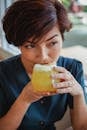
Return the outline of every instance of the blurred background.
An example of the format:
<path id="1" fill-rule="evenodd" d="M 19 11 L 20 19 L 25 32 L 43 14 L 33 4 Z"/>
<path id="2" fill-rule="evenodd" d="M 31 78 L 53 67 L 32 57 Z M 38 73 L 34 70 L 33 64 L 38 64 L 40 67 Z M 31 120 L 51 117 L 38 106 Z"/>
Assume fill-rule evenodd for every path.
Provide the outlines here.
<path id="1" fill-rule="evenodd" d="M 70 32 L 66 32 L 65 35 L 65 40 L 63 45 L 63 49 L 62 50 L 61 55 L 69 57 L 73 57 L 82 61 L 82 63 L 83 61 L 84 71 L 87 76 L 87 0 L 61 0 L 59 1 L 63 1 L 62 2 L 66 8 L 68 12 L 69 18 L 72 22 L 73 23 L 73 27 Z M 4 59 L 13 55 L 15 55 L 19 53 L 19 50 L 15 47 L 11 46 L 13 45 L 8 45 L 6 39 L 5 41 L 4 33 L 2 29 L 1 21 L 0 23 L 0 58 L 3 59 Z M 0 0 L 0 20 L 0 22 L 2 18 L 4 14 L 6 8 L 14 2 L 16 0 Z"/>

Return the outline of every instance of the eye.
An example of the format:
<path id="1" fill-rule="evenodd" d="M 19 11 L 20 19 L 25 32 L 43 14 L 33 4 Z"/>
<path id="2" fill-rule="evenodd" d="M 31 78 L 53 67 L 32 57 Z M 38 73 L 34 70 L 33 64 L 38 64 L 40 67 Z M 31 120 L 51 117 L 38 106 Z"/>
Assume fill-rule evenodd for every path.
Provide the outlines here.
<path id="1" fill-rule="evenodd" d="M 24 47 L 28 49 L 35 48 L 35 44 L 28 44 L 30 45 L 27 45 Z"/>
<path id="2" fill-rule="evenodd" d="M 59 43 L 57 42 L 59 41 L 54 41 L 56 42 L 51 42 L 52 47 L 53 46 Z"/>

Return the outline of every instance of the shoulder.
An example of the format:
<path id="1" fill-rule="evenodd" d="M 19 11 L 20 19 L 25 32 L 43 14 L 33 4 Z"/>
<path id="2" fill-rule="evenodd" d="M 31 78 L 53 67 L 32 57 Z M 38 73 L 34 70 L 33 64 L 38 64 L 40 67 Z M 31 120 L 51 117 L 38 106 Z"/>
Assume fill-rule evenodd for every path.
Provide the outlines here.
<path id="1" fill-rule="evenodd" d="M 60 57 L 57 63 L 58 66 L 61 66 L 72 72 L 73 70 L 73 72 L 80 69 L 80 71 L 83 67 L 82 62 L 78 60 L 73 58 L 69 58 L 60 56 Z"/>
<path id="2" fill-rule="evenodd" d="M 20 55 L 16 55 L 16 56 L 11 57 L 7 59 L 0 61 L 0 66 L 5 65 L 11 64 L 12 63 L 20 57 Z"/>
<path id="3" fill-rule="evenodd" d="M 57 63 L 60 65 L 67 66 L 67 64 L 72 65 L 73 63 L 76 64 L 82 64 L 81 61 L 78 60 L 74 58 L 72 58 L 60 56 Z"/>
<path id="4" fill-rule="evenodd" d="M 20 55 L 15 55 L 17 56 L 13 56 L 4 60 L 2 60 L 0 61 L 0 65 L 3 64 L 8 64 L 14 61 L 20 57 Z"/>
<path id="5" fill-rule="evenodd" d="M 13 72 L 17 71 L 14 69 L 17 69 L 18 59 L 19 59 L 19 55 L 16 56 L 14 56 L 10 58 L 6 59 L 2 61 L 0 61 L 0 78 L 3 78 L 1 77 L 6 76 L 13 75 Z"/>
<path id="6" fill-rule="evenodd" d="M 82 65 L 82 62 L 76 59 L 72 58 L 71 58 L 60 56 L 58 60 L 57 65 L 65 67 L 71 66 L 71 68 L 74 64 L 74 66 L 76 65 L 80 66 L 78 65 Z"/>

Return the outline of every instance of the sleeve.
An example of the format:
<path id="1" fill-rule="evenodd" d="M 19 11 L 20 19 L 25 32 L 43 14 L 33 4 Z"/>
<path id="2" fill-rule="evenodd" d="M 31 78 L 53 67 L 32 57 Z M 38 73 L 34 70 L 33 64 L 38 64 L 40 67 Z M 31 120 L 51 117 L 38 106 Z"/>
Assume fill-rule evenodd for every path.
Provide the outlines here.
<path id="1" fill-rule="evenodd" d="M 81 86 L 83 90 L 86 103 L 87 103 L 87 97 L 86 93 L 85 88 L 86 87 L 84 77 L 83 66 L 81 62 L 77 60 L 74 59 L 73 62 L 71 70 L 70 70 L 72 74 L 77 81 Z M 68 103 L 70 108 L 73 108 L 73 95 L 72 97 L 69 93 L 68 96 Z"/>

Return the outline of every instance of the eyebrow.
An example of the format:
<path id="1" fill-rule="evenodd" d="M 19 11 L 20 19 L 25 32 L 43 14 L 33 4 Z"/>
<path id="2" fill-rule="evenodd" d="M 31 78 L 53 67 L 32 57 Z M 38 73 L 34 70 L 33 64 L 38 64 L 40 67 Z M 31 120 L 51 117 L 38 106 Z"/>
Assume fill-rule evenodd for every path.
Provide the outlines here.
<path id="1" fill-rule="evenodd" d="M 52 40 L 50 39 L 54 39 L 53 38 L 58 36 L 58 34 L 55 34 L 55 35 L 46 40 L 47 41 Z M 28 40 L 27 40 L 27 42 L 32 43 L 36 43 Z"/>
<path id="2" fill-rule="evenodd" d="M 54 39 L 53 38 L 58 36 L 58 34 L 55 34 L 55 35 L 46 40 L 47 41 L 52 40 L 50 39 Z"/>

